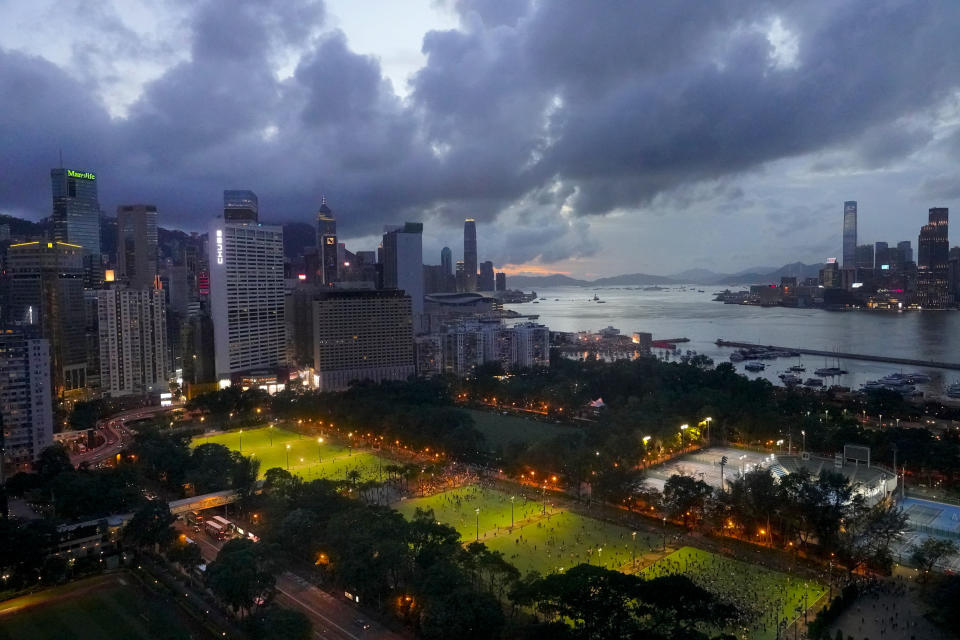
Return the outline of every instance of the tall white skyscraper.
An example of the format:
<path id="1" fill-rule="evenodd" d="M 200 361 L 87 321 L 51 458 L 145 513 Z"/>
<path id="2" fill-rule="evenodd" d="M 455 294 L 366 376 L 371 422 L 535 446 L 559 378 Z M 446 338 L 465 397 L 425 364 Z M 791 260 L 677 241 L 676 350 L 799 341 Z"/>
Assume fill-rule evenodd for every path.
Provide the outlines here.
<path id="1" fill-rule="evenodd" d="M 209 249 L 211 311 L 214 328 L 214 344 L 217 378 L 221 386 L 228 386 L 235 375 L 254 371 L 273 373 L 285 364 L 286 339 L 284 302 L 283 233 L 281 227 L 264 225 L 254 222 L 225 222 L 223 218 L 216 218 L 210 226 L 208 243 Z"/>
<path id="2" fill-rule="evenodd" d="M 414 333 L 420 333 L 422 326 L 424 287 L 422 249 L 422 223 L 408 222 L 401 226 L 386 226 L 382 241 L 383 247 L 383 286 L 387 289 L 401 289 L 410 297 L 413 315 L 413 325 Z"/>
<path id="3" fill-rule="evenodd" d="M 18 330 L 0 331 L 0 409 L 3 419 L 5 462 L 15 466 L 26 465 L 36 458 L 40 451 L 52 443 L 53 424 L 50 359 L 50 343 L 45 339 L 33 338 Z"/>
<path id="4" fill-rule="evenodd" d="M 100 365 L 100 382 L 103 392 L 113 397 L 161 392 L 167 391 L 170 370 L 167 349 L 167 331 L 165 301 L 163 291 L 155 289 L 129 289 L 119 286 L 97 292 L 97 301 Z"/>

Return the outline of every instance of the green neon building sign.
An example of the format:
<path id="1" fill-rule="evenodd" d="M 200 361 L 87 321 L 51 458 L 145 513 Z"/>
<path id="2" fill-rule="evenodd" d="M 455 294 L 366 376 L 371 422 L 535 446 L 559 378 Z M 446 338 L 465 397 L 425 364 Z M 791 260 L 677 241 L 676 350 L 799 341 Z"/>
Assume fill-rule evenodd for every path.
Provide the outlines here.
<path id="1" fill-rule="evenodd" d="M 83 172 L 71 170 L 67 170 L 67 175 L 68 177 L 84 179 L 89 180 L 95 180 L 95 174 L 90 172 Z"/>

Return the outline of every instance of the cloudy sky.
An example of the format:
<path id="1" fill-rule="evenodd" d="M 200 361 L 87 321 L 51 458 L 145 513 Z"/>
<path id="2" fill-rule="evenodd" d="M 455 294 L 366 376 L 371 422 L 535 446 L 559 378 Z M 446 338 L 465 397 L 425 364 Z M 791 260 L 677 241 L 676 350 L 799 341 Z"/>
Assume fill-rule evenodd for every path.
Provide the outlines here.
<path id="1" fill-rule="evenodd" d="M 842 201 L 859 200 L 861 242 L 913 240 L 931 205 L 957 208 L 960 190 L 960 2 L 866 0 L 606 2 L 495 0 L 105 0 L 101 2 L 34 0 L 5 7 L 0 37 L 0 212 L 38 219 L 50 211 L 49 171 L 62 148 L 65 166 L 97 171 L 102 208 L 111 213 L 120 202 L 157 203 L 163 226 L 200 231 L 217 211 L 223 188 L 251 188 L 259 194 L 264 221 L 312 221 L 322 193 L 327 195 L 350 249 L 372 248 L 384 223 L 423 220 L 425 262 L 437 262 L 443 244 L 462 254 L 462 219 L 476 217 L 481 257 L 514 272 L 565 272 L 582 278 L 630 272 L 669 273 L 696 266 L 731 271 L 753 266 L 820 261 L 839 253 Z"/>

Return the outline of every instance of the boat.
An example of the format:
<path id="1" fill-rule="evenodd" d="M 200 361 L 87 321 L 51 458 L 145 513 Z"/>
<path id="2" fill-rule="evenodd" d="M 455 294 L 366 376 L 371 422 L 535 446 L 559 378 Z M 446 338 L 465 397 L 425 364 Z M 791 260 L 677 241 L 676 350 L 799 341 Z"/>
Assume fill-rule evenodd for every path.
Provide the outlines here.
<path id="1" fill-rule="evenodd" d="M 823 380 L 819 378 L 811 377 L 804 382 L 804 386 L 813 387 L 823 387 L 824 385 Z"/>
<path id="2" fill-rule="evenodd" d="M 606 302 L 607 301 L 599 300 L 596 302 L 599 304 L 605 304 Z"/>
<path id="3" fill-rule="evenodd" d="M 842 375 L 848 373 L 847 371 L 842 369 L 838 367 L 826 367 L 818 369 L 813 372 L 818 376 L 824 377 L 825 376 L 835 376 Z"/>
<path id="4" fill-rule="evenodd" d="M 592 300 L 595 302 L 600 300 L 597 294 L 595 293 Z"/>
<path id="5" fill-rule="evenodd" d="M 796 373 L 801 373 L 806 371 L 805 367 L 801 365 L 796 365 L 789 367 L 789 371 Z"/>
<path id="6" fill-rule="evenodd" d="M 932 377 L 927 374 L 919 372 L 914 372 L 906 375 L 906 378 L 912 383 L 929 383 Z"/>
<path id="7" fill-rule="evenodd" d="M 946 390 L 946 395 L 951 398 L 960 399 L 960 381 L 949 386 Z"/>
<path id="8" fill-rule="evenodd" d="M 762 371 L 767 367 L 764 363 L 758 362 L 750 362 L 744 366 L 747 371 L 757 372 Z"/>
<path id="9" fill-rule="evenodd" d="M 779 377 L 784 384 L 788 386 L 793 386 L 801 384 L 803 382 L 801 378 L 795 375 L 787 373 L 779 374 Z"/>

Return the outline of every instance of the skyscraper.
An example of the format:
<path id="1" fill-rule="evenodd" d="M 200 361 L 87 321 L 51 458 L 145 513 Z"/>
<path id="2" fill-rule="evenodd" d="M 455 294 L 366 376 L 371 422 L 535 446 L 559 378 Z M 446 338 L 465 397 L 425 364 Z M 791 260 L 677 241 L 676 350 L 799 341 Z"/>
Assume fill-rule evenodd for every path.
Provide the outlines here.
<path id="1" fill-rule="evenodd" d="M 58 168 L 51 170 L 53 205 L 52 217 L 54 238 L 56 241 L 82 246 L 84 256 L 95 256 L 97 261 L 101 252 L 100 233 L 100 209 L 98 199 L 97 178 L 93 172 Z"/>
<path id="2" fill-rule="evenodd" d="M 0 412 L 3 418 L 3 447 L 4 461 L 18 465 L 29 463 L 37 457 L 41 450 L 52 443 L 53 422 L 50 368 L 50 346 L 48 340 L 32 337 L 32 331 L 8 329 L 0 332 Z"/>
<path id="3" fill-rule="evenodd" d="M 129 289 L 122 286 L 97 291 L 98 324 L 100 360 L 100 384 L 103 391 L 113 397 L 165 391 L 169 381 L 169 366 L 167 350 L 167 334 L 166 311 L 163 291 L 156 289 Z"/>
<path id="4" fill-rule="evenodd" d="M 465 220 L 464 227 L 464 261 L 465 286 L 464 290 L 470 292 L 476 291 L 477 287 L 478 253 L 477 246 L 476 225 L 474 219 L 470 218 Z"/>
<path id="5" fill-rule="evenodd" d="M 887 242 L 875 242 L 874 247 L 874 267 L 875 271 L 880 272 L 885 265 L 889 268 L 890 261 L 889 246 Z"/>
<path id="6" fill-rule="evenodd" d="M 120 277 L 125 279 L 131 288 L 142 289 L 152 289 L 157 270 L 157 247 L 158 243 L 157 220 L 157 208 L 153 205 L 138 204 L 117 206 L 117 228 L 118 232 L 117 247 L 118 268 Z"/>
<path id="7" fill-rule="evenodd" d="M 506 291 L 506 276 L 505 272 L 497 272 L 495 276 L 495 289 L 497 292 Z"/>
<path id="8" fill-rule="evenodd" d="M 478 278 L 477 290 L 488 292 L 494 291 L 495 283 L 494 277 L 495 279 L 493 264 L 491 261 L 485 261 L 480 264 L 480 270 Z"/>
<path id="9" fill-rule="evenodd" d="M 414 333 L 420 332 L 423 310 L 424 286 L 422 256 L 422 223 L 408 222 L 399 227 L 387 226 L 382 240 L 383 250 L 383 288 L 388 289 L 401 289 L 410 297 Z"/>
<path id="10" fill-rule="evenodd" d="M 911 244 L 911 241 L 901 241 L 897 243 L 897 247 L 901 254 L 901 259 L 903 263 L 913 262 L 913 252 Z"/>
<path id="11" fill-rule="evenodd" d="M 918 238 L 917 267 L 917 301 L 922 307 L 933 308 L 945 308 L 950 302 L 949 282 L 948 208 L 929 208 L 928 223 L 922 227 Z"/>
<path id="12" fill-rule="evenodd" d="M 842 265 L 843 269 L 854 269 L 856 265 L 857 232 L 857 201 L 846 201 L 844 204 L 843 227 L 843 243 Z"/>
<path id="13" fill-rule="evenodd" d="M 324 196 L 317 214 L 317 247 L 321 272 L 319 282 L 331 287 L 338 279 L 340 262 L 338 254 L 339 250 L 337 239 L 337 232 L 336 221 L 332 211 L 328 206 Z"/>
<path id="14" fill-rule="evenodd" d="M 224 206 L 223 218 L 225 222 L 258 222 L 258 199 L 255 193 L 249 190 L 224 190 L 223 194 Z"/>
<path id="15" fill-rule="evenodd" d="M 452 253 L 451 249 L 448 247 L 443 247 L 441 251 L 441 265 L 443 269 L 443 273 L 447 275 L 454 276 Z"/>
<path id="16" fill-rule="evenodd" d="M 83 281 L 84 275 L 84 249 L 78 245 L 60 242 L 34 242 L 12 244 L 8 250 L 6 274 L 9 294 L 7 313 L 8 322 L 40 327 L 40 336 L 50 342 L 52 390 L 57 396 L 81 394 L 85 389 L 87 360 L 83 315 L 84 303 Z"/>
<path id="17" fill-rule="evenodd" d="M 255 223 L 229 222 L 217 217 L 210 226 L 209 247 L 211 315 L 214 325 L 215 358 L 217 379 L 222 386 L 228 386 L 235 374 L 253 371 L 274 371 L 285 365 L 286 345 L 285 326 L 283 233 L 281 227 Z"/>

